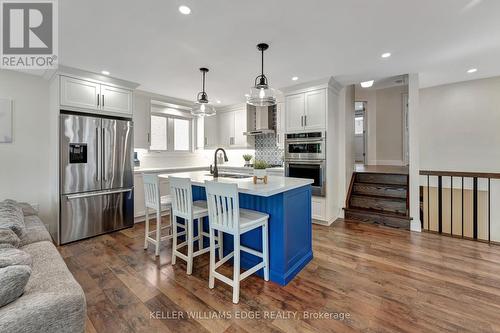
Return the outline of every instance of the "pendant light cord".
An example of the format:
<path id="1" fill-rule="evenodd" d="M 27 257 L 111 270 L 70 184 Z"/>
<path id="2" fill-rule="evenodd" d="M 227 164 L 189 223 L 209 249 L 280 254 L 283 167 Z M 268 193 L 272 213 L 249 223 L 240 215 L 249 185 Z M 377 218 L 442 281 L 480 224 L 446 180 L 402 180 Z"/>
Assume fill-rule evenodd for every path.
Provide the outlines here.
<path id="1" fill-rule="evenodd" d="M 261 74 L 263 77 L 264 73 L 264 50 L 261 50 Z"/>
<path id="2" fill-rule="evenodd" d="M 204 94 L 205 92 L 205 71 L 203 71 L 202 74 L 202 90 Z"/>

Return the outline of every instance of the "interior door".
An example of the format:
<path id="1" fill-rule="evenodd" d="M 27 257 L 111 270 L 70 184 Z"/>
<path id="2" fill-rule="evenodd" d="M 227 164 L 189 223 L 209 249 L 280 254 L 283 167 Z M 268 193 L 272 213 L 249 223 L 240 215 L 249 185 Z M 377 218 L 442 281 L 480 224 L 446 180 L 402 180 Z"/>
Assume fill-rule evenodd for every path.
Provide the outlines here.
<path id="1" fill-rule="evenodd" d="M 101 165 L 102 173 L 102 189 L 131 188 L 133 185 L 133 125 L 131 121 L 108 119 L 102 119 L 102 135 L 101 133 L 102 157 Z"/>
<path id="2" fill-rule="evenodd" d="M 295 94 L 297 95 L 286 96 L 286 112 L 285 116 L 286 120 L 286 128 L 287 132 L 298 131 L 303 130 L 303 118 L 305 110 L 304 98 L 304 94 Z"/>
<path id="3" fill-rule="evenodd" d="M 101 148 L 99 143 L 101 119 L 87 116 L 81 116 L 65 114 L 60 114 L 60 172 L 61 176 L 60 183 L 61 193 L 65 194 L 89 191 L 101 190 L 100 166 L 98 162 Z"/>
<path id="4" fill-rule="evenodd" d="M 70 106 L 91 109 L 99 109 L 100 105 L 99 95 L 100 93 L 100 84 L 79 79 L 64 76 L 60 76 L 60 104 L 64 106 Z"/>
<path id="5" fill-rule="evenodd" d="M 322 90 L 313 91 L 305 93 L 305 114 L 304 127 L 309 130 L 320 129 L 326 128 L 326 89 L 320 89 Z"/>
<path id="6" fill-rule="evenodd" d="M 130 115 L 132 114 L 132 92 L 126 89 L 110 86 L 105 85 L 101 85 L 101 102 L 102 110 L 112 112 L 122 113 Z"/>

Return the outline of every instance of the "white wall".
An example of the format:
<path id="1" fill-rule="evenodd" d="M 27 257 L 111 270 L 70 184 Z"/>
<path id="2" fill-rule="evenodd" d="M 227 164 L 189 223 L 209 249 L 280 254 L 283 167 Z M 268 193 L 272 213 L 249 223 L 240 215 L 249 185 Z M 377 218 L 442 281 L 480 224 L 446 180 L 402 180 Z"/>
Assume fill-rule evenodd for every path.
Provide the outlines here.
<path id="1" fill-rule="evenodd" d="M 39 204 L 41 219 L 53 218 L 50 211 L 49 178 L 49 82 L 40 77 L 0 69 L 0 98 L 8 98 L 13 100 L 13 144 L 0 144 L 0 200 L 8 198 Z"/>
<path id="2" fill-rule="evenodd" d="M 366 102 L 366 108 L 365 115 L 367 123 L 366 129 L 367 131 L 367 145 L 366 149 L 367 159 L 367 164 L 373 165 L 377 163 L 377 152 L 376 154 L 377 146 L 376 147 L 377 139 L 377 113 L 376 92 L 375 90 L 363 89 L 356 86 L 355 89 L 355 101 L 362 101 Z"/>
<path id="3" fill-rule="evenodd" d="M 500 116 L 500 76 L 495 78 L 476 80 L 428 88 L 420 90 L 420 120 L 419 124 L 420 136 L 420 170 L 441 170 L 483 172 L 500 172 Z"/>

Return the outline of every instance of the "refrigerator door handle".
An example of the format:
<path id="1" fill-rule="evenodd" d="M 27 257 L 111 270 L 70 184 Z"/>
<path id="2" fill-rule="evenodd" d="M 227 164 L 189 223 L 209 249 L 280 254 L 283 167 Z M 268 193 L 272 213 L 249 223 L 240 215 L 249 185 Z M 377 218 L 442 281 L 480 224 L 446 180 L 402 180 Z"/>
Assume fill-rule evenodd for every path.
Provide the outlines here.
<path id="1" fill-rule="evenodd" d="M 102 150 L 101 154 L 102 158 L 102 177 L 103 181 L 106 181 L 106 177 L 105 160 L 105 128 L 102 128 L 102 139 L 101 137 Z"/>
<path id="2" fill-rule="evenodd" d="M 132 188 L 103 191 L 85 193 L 70 195 L 66 195 L 67 200 L 71 200 L 85 198 L 91 197 L 98 196 L 113 194 L 130 192 L 133 190 L 133 186 Z"/>
<path id="3" fill-rule="evenodd" d="M 100 160 L 99 159 L 99 142 L 98 138 L 99 134 L 99 129 L 100 128 L 96 127 L 96 138 L 95 143 L 96 141 L 95 147 L 96 145 L 95 149 L 96 161 Z M 99 174 L 98 169 L 97 167 L 96 174 L 96 181 L 99 182 Z"/>

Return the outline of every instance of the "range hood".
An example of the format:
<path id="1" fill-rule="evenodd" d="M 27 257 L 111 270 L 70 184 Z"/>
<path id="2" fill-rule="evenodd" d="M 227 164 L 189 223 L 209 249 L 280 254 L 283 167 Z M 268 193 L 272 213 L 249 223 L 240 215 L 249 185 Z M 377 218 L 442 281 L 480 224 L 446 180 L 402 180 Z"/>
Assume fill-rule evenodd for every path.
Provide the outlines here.
<path id="1" fill-rule="evenodd" d="M 249 126 L 249 131 L 243 134 L 249 136 L 254 136 L 266 134 L 275 133 L 275 122 L 276 117 L 275 106 L 263 107 L 258 106 L 258 107 L 247 104 L 247 112 L 252 116 L 251 119 L 252 119 L 251 126 Z"/>

